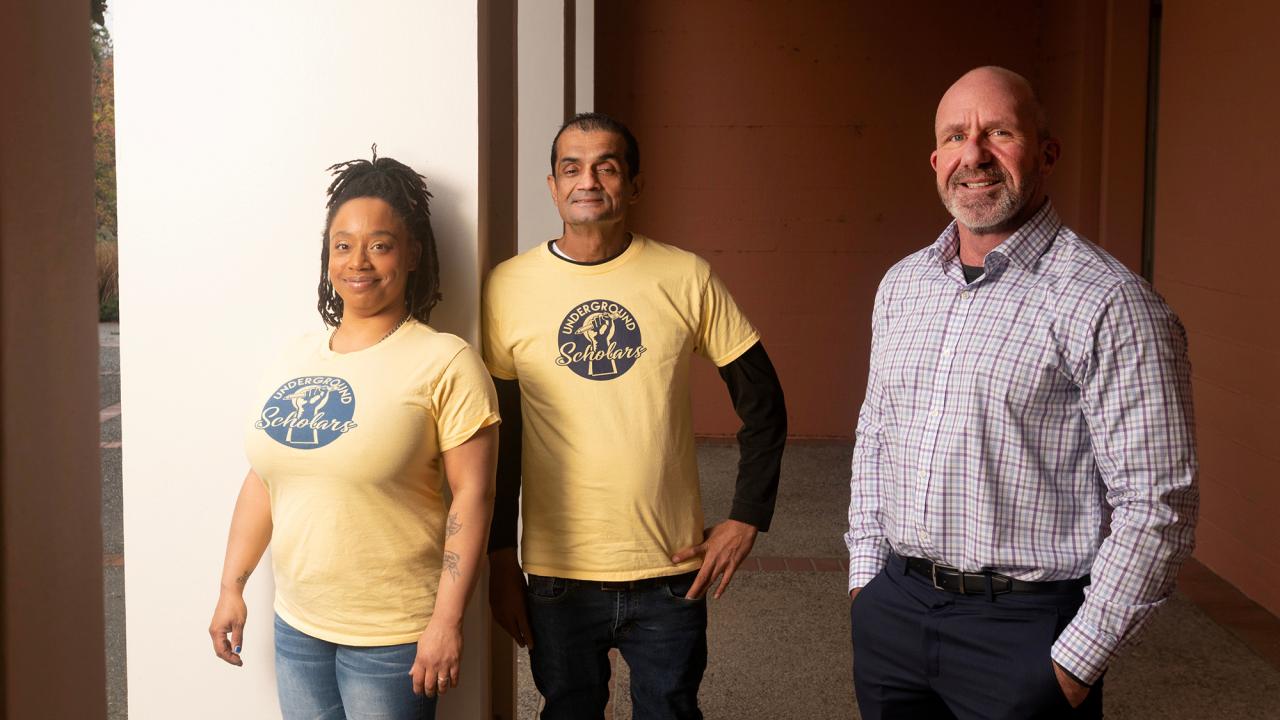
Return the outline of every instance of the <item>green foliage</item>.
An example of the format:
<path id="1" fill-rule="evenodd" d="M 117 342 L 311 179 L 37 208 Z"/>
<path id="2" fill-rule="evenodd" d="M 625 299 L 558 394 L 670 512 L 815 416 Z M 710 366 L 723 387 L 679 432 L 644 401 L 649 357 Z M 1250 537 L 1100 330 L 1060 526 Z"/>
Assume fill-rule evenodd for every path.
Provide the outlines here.
<path id="1" fill-rule="evenodd" d="M 100 321 L 118 320 L 118 246 L 116 242 L 99 240 L 96 244 L 97 286 L 97 293 L 100 309 Z"/>
<path id="2" fill-rule="evenodd" d="M 99 318 L 100 322 L 119 322 L 119 301 L 118 297 L 113 297 L 100 304 L 99 313 Z"/>
<path id="3" fill-rule="evenodd" d="M 114 91 L 113 75 L 114 57 L 110 38 L 105 28 L 97 26 L 91 28 L 91 44 L 93 52 L 93 130 L 95 142 L 95 211 L 97 222 L 97 236 L 99 240 L 115 240 L 117 232 L 116 194 Z"/>
<path id="4" fill-rule="evenodd" d="M 95 2 L 94 8 L 96 25 L 91 25 L 91 44 L 93 60 L 93 95 L 92 99 L 95 173 L 94 181 L 95 197 L 97 278 L 100 321 L 118 321 L 118 260 L 116 192 L 114 92 L 113 74 L 114 56 L 109 32 L 101 24 L 100 11 L 105 8 L 105 2 Z"/>

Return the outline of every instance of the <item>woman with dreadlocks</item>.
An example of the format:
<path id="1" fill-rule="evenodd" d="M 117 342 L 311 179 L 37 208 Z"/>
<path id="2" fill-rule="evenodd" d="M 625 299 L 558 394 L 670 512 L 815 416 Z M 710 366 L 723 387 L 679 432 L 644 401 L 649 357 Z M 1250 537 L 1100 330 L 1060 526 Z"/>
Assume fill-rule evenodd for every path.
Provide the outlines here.
<path id="1" fill-rule="evenodd" d="M 245 440 L 250 465 L 233 514 L 218 603 L 209 630 L 217 656 L 239 667 L 246 608 L 242 591 L 270 541 L 275 585 L 275 655 L 280 703 L 285 718 L 434 718 L 436 697 L 457 685 L 462 644 L 461 617 L 476 576 L 491 514 L 498 414 L 493 386 L 477 353 L 458 337 L 437 332 L 426 324 L 440 295 L 436 251 L 423 176 L 391 158 L 379 158 L 333 165 L 321 259 L 318 310 L 331 331 L 309 335 L 292 344 L 268 375 Z M 447 477 L 453 500 L 446 513 L 442 487 Z"/>

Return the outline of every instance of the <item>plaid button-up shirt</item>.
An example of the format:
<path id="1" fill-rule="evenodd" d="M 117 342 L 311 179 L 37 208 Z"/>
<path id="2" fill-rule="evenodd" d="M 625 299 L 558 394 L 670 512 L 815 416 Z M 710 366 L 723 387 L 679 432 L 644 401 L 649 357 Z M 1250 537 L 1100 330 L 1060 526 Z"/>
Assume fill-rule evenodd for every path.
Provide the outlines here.
<path id="1" fill-rule="evenodd" d="M 1093 576 L 1082 608 L 1051 649 L 1053 659 L 1083 682 L 1093 683 L 1170 594 L 1178 566 L 1192 550 L 1198 498 L 1192 403 L 1185 333 L 1178 319 L 1152 289 L 1111 256 L 1065 227 L 1048 202 L 1022 227 L 985 257 L 985 275 L 966 284 L 959 259 L 959 237 L 954 221 L 934 244 L 902 260 L 887 273 L 876 294 L 868 391 L 858 421 L 852 467 L 848 534 L 850 589 L 863 586 L 884 566 L 888 552 L 927 558 L 968 571 L 990 570 L 1032 582 Z"/>

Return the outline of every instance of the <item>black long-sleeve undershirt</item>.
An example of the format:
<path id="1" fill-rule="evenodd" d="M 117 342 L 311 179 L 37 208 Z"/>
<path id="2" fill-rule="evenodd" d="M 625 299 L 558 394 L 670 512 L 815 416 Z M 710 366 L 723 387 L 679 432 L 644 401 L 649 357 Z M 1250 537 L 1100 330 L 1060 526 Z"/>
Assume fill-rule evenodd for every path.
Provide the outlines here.
<path id="1" fill-rule="evenodd" d="M 737 358 L 718 370 L 726 384 L 736 413 L 743 423 L 737 435 L 740 457 L 735 492 L 729 517 L 767 532 L 774 512 L 787 427 L 784 395 L 775 370 L 762 344 L 758 342 Z M 494 512 L 488 547 L 489 552 L 516 547 L 521 477 L 522 435 L 521 401 L 518 381 L 494 378 L 502 421 L 499 427 L 499 452 Z"/>
<path id="2" fill-rule="evenodd" d="M 743 424 L 737 434 L 740 455 L 737 481 L 729 518 L 753 525 L 760 531 L 768 531 L 774 510 L 787 431 L 787 419 L 784 395 L 775 370 L 761 342 L 757 342 L 737 359 L 718 370 L 727 386 L 736 412 Z"/>
<path id="3" fill-rule="evenodd" d="M 522 463 L 522 442 L 523 438 L 521 400 L 518 381 L 493 377 L 493 381 L 497 392 L 500 416 L 503 420 L 499 425 L 499 451 L 496 470 L 496 483 L 494 507 L 488 543 L 488 552 L 516 547 Z"/>

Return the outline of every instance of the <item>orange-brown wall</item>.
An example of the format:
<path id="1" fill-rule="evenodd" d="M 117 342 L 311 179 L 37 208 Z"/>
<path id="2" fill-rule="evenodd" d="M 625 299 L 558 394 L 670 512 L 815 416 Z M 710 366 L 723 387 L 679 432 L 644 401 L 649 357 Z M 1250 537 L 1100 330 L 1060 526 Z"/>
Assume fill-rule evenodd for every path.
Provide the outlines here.
<path id="1" fill-rule="evenodd" d="M 43 2 L 0 3 L 0 221 L 0 718 L 24 719 L 105 718 L 107 714 L 103 588 L 101 473 L 98 454 L 96 291 L 89 4 L 79 0 L 47 0 Z"/>
<path id="2" fill-rule="evenodd" d="M 1191 355 L 1201 464 L 1202 510 L 1196 555 L 1202 562 L 1273 613 L 1280 614 L 1280 535 L 1274 515 L 1280 506 L 1280 447 L 1275 439 L 1280 420 L 1280 284 L 1274 276 L 1280 261 L 1280 242 L 1275 235 L 1275 178 L 1280 159 L 1275 140 L 1280 98 L 1274 87 L 1280 72 L 1272 30 L 1280 26 L 1280 5 L 1237 0 L 1220 3 L 1165 2 L 1162 37 L 1156 191 L 1155 285 L 1180 315 L 1187 329 Z"/>
<path id="3" fill-rule="evenodd" d="M 596 4 L 596 107 L 625 121 L 640 139 L 647 186 L 634 226 L 657 239 L 691 249 L 707 258 L 761 331 L 787 393 L 792 436 L 850 438 L 865 388 L 871 306 L 879 279 L 893 262 L 933 241 L 949 219 L 937 198 L 928 161 L 936 101 L 951 82 L 970 67 L 995 63 L 1018 70 L 1039 86 L 1065 147 L 1051 195 L 1067 222 L 1094 238 L 1107 223 L 1100 183 L 1104 138 L 1125 149 L 1141 148 L 1146 56 L 1138 56 L 1138 95 L 1116 106 L 1140 112 L 1104 124 L 1108 38 L 1136 22 L 1145 43 L 1146 0 L 990 3 L 959 13 L 952 2 L 773 2 L 646 0 Z M 732 434 L 738 427 L 723 386 L 708 363 L 698 363 L 695 381 L 695 430 L 704 435 Z M 1105 243 L 1136 269 L 1140 237 L 1130 232 Z M 1141 220 L 1141 186 L 1135 201 L 1110 208 L 1113 216 Z M 1117 8 L 1139 11 L 1115 19 Z"/>

